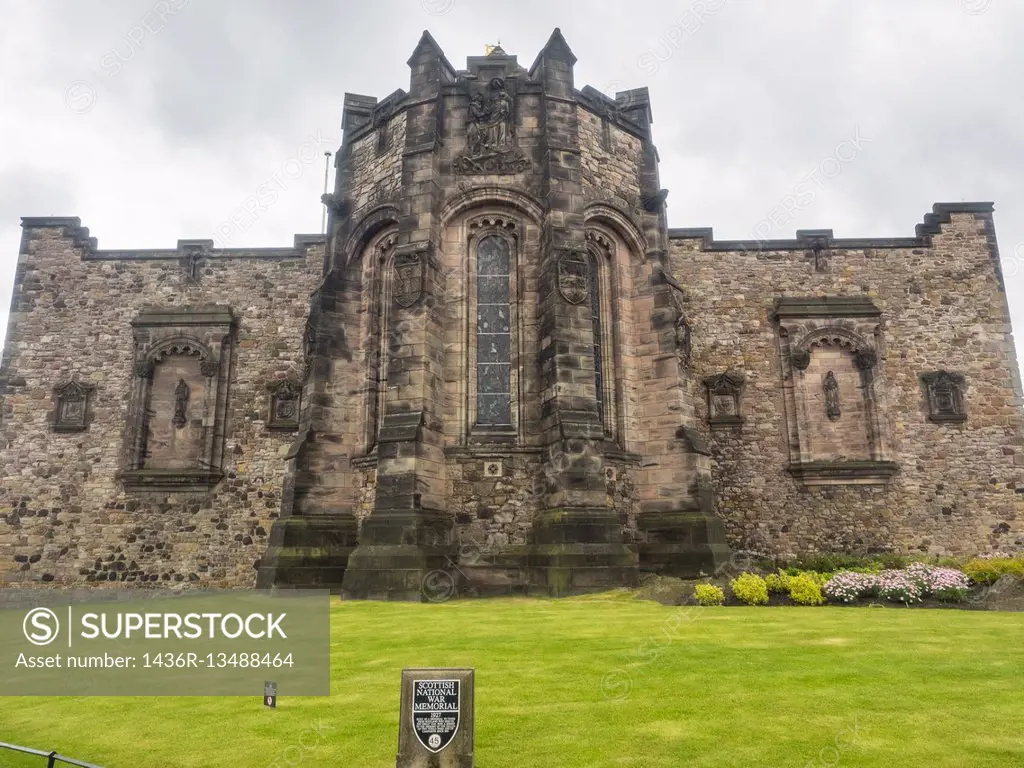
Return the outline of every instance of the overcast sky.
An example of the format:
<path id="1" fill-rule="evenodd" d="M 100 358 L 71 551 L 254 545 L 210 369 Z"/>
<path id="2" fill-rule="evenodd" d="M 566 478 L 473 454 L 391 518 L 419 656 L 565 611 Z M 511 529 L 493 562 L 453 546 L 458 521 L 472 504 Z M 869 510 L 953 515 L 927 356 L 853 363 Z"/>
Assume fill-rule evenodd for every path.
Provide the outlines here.
<path id="1" fill-rule="evenodd" d="M 407 60 L 423 30 L 428 28 L 457 69 L 497 40 L 527 68 L 557 25 L 578 57 L 575 82 L 607 92 L 648 86 L 671 227 L 714 227 L 716 238 L 792 238 L 797 229 L 832 228 L 837 237 L 908 237 L 935 201 L 992 201 L 1017 336 L 1024 335 L 1024 7 L 1022 0 L 705 0 L 676 2 L 416 0 L 398 1 L 140 0 L 6 0 L 0 34 L 0 147 L 0 327 L 5 329 L 23 216 L 78 216 L 103 248 L 167 248 L 181 238 L 216 238 L 221 246 L 290 246 L 294 233 L 320 232 L 323 152 L 337 149 L 344 91 L 382 97 L 409 84 Z M 278 201 L 253 219 L 240 211 L 244 200 L 277 175 Z M 803 183 L 816 191 L 811 200 L 779 207 Z"/>

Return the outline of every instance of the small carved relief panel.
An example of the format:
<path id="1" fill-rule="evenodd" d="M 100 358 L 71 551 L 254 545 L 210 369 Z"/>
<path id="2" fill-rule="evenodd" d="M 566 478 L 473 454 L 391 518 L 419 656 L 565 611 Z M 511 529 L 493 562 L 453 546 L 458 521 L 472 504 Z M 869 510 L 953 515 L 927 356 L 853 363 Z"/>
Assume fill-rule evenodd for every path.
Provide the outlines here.
<path id="1" fill-rule="evenodd" d="M 727 373 L 705 378 L 704 383 L 707 389 L 708 399 L 708 421 L 711 426 L 735 426 L 743 422 L 740 410 L 740 397 L 745 380 L 741 374 Z"/>
<path id="2" fill-rule="evenodd" d="M 571 304 L 577 305 L 585 302 L 589 295 L 589 274 L 590 270 L 586 252 L 564 251 L 559 254 L 557 263 L 558 281 L 558 289 L 563 298 Z"/>
<path id="3" fill-rule="evenodd" d="M 176 268 L 169 268 L 161 271 L 156 279 L 157 285 L 185 292 L 193 291 L 199 287 L 203 269 L 208 264 L 207 249 L 203 246 L 194 242 L 186 247 L 179 247 L 179 253 Z"/>
<path id="4" fill-rule="evenodd" d="M 965 378 L 960 374 L 943 371 L 922 374 L 921 378 L 926 388 L 929 411 L 929 419 L 934 422 L 965 422 L 967 417 L 964 405 L 964 398 L 966 387 Z"/>
<path id="5" fill-rule="evenodd" d="M 407 252 L 396 254 L 394 261 L 394 286 L 393 293 L 395 303 L 402 308 L 410 308 L 418 302 L 424 292 L 425 266 L 425 254 L 421 252 Z"/>
<path id="6" fill-rule="evenodd" d="M 495 77 L 490 80 L 485 92 L 473 83 L 469 84 L 470 98 L 466 121 L 466 151 L 455 159 L 452 166 L 458 174 L 512 174 L 526 170 L 531 164 L 517 144 L 514 99 L 504 79 Z"/>
<path id="7" fill-rule="evenodd" d="M 88 426 L 88 413 L 90 397 L 94 389 L 93 385 L 72 381 L 55 388 L 55 410 L 53 422 L 54 431 L 61 432 L 78 432 L 86 430 Z"/>
<path id="8" fill-rule="evenodd" d="M 270 396 L 270 417 L 267 424 L 267 428 L 273 430 L 292 431 L 298 428 L 302 388 L 297 382 L 290 380 L 281 380 L 268 385 Z"/>

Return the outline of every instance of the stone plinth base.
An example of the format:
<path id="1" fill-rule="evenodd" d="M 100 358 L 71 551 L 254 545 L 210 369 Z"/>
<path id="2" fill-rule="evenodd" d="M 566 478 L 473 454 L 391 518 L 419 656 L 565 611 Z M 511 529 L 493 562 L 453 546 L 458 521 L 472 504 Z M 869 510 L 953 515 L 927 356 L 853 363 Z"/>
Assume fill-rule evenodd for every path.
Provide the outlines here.
<path id="1" fill-rule="evenodd" d="M 728 562 L 730 553 L 726 540 L 725 530 L 721 520 L 713 515 L 696 510 L 677 510 L 673 511 L 642 513 L 638 520 L 638 527 L 644 539 L 638 546 L 640 567 L 642 571 L 683 578 L 695 578 L 703 574 L 711 575 Z"/>
<path id="2" fill-rule="evenodd" d="M 340 592 L 348 560 L 356 545 L 357 525 L 353 516 L 341 515 L 296 516 L 277 520 L 271 529 L 267 551 L 261 559 L 257 575 L 257 589 L 282 588 L 328 588 L 334 593 Z"/>
<path id="3" fill-rule="evenodd" d="M 563 596 L 593 592 L 634 585 L 638 581 L 637 553 L 624 544 L 556 544 L 552 545 L 537 545 L 531 557 L 531 592 L 555 596 Z"/>
<path id="4" fill-rule="evenodd" d="M 361 599 L 442 602 L 457 594 L 457 572 L 454 567 L 454 553 L 447 547 L 431 547 L 386 544 L 382 545 L 361 545 L 350 555 L 342 589 L 343 599 Z"/>

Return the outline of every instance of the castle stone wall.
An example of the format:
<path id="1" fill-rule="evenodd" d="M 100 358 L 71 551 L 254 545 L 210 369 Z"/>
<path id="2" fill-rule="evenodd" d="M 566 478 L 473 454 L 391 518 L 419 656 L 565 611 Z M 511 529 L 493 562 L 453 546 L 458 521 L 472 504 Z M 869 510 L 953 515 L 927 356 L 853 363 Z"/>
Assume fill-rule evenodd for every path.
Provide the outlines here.
<path id="1" fill-rule="evenodd" d="M 642 144 L 641 139 L 581 105 L 577 107 L 581 152 L 581 176 L 584 193 L 591 199 L 614 201 L 628 210 L 636 209 L 640 200 L 639 170 L 642 163 Z"/>
<path id="2" fill-rule="evenodd" d="M 990 214 L 954 213 L 927 247 L 828 247 L 816 256 L 809 247 L 770 249 L 711 247 L 705 237 L 677 237 L 672 240 L 672 270 L 688 291 L 687 314 L 692 319 L 694 372 L 697 380 L 730 371 L 746 377 L 740 400 L 741 425 L 709 428 L 707 398 L 699 402 L 698 427 L 707 435 L 715 463 L 716 512 L 724 519 L 732 543 L 780 552 L 886 549 L 952 553 L 1021 545 L 1024 515 L 1024 432 L 1009 314 L 992 246 Z M 806 486 L 787 472 L 791 453 L 785 392 L 786 376 L 810 379 L 817 365 L 835 368 L 847 400 L 860 398 L 844 362 L 823 358 L 849 356 L 847 352 L 817 351 L 806 371 L 787 371 L 778 327 L 772 316 L 776 299 L 783 297 L 837 296 L 868 298 L 881 312 L 874 344 L 880 353 L 873 384 L 888 458 L 900 468 L 887 484 Z M 865 458 L 864 416 L 842 403 L 842 415 L 830 423 L 822 399 L 810 405 L 811 439 L 833 460 L 841 450 Z M 933 422 L 921 374 L 941 370 L 962 374 L 966 380 L 965 421 Z"/>
<path id="3" fill-rule="evenodd" d="M 255 582 L 254 562 L 262 555 L 271 523 L 279 514 L 286 462 L 283 456 L 295 434 L 268 430 L 268 383 L 288 376 L 301 378 L 303 333 L 309 294 L 319 281 L 323 257 L 322 244 L 270 252 L 234 250 L 201 261 L 194 279 L 186 277 L 176 251 L 95 254 L 74 226 L 57 226 L 26 224 L 2 369 L 0 407 L 0 581 L 108 581 L 176 583 L 192 582 L 211 587 L 251 587 Z M 223 480 L 210 491 L 129 491 L 118 478 L 125 466 L 124 436 L 131 420 L 134 348 L 132 321 L 144 307 L 179 308 L 205 305 L 229 306 L 237 319 L 224 420 Z M 86 431 L 54 431 L 54 388 L 73 379 L 92 386 Z M 155 400 L 154 410 L 170 405 Z"/>
<path id="4" fill-rule="evenodd" d="M 406 112 L 396 113 L 384 126 L 353 143 L 351 150 L 352 185 L 350 191 L 354 213 L 358 214 L 386 201 L 394 201 L 401 189 L 402 177 L 402 155 L 406 141 Z M 385 130 L 387 134 L 383 144 L 379 143 L 379 130 Z"/>

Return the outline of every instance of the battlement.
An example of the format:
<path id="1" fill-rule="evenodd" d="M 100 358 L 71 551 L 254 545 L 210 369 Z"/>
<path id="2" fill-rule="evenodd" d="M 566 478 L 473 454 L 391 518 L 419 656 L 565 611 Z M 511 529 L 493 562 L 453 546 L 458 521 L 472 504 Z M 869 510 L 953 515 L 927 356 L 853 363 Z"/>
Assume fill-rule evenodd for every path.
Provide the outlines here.
<path id="1" fill-rule="evenodd" d="M 163 249 L 131 249 L 99 250 L 97 238 L 91 236 L 89 228 L 81 226 L 80 217 L 22 217 L 23 234 L 20 253 L 27 254 L 32 231 L 59 228 L 63 236 L 71 240 L 75 248 L 81 249 L 83 261 L 134 261 L 177 260 L 197 255 L 204 258 L 225 259 L 305 259 L 309 248 L 324 244 L 327 240 L 323 234 L 295 234 L 292 247 L 228 248 L 216 248 L 212 239 L 178 239 L 176 247 Z"/>
<path id="2" fill-rule="evenodd" d="M 816 248 L 847 250 L 874 248 L 926 248 L 932 245 L 932 237 L 941 233 L 942 226 L 950 223 L 952 214 L 973 214 L 978 218 L 990 223 L 995 205 L 991 202 L 967 202 L 953 203 L 934 203 L 932 212 L 925 215 L 922 223 L 916 224 L 914 237 L 894 238 L 834 238 L 832 229 L 797 230 L 795 239 L 745 240 L 714 240 L 713 228 L 669 228 L 668 235 L 671 240 L 701 239 L 701 251 L 801 251 Z M 993 233 L 991 246 L 995 247 L 995 238 Z"/>
<path id="3" fill-rule="evenodd" d="M 499 46 L 493 46 L 485 56 L 467 56 L 466 69 L 455 69 L 433 37 L 425 30 L 408 62 L 413 71 L 409 92 L 399 88 L 383 99 L 363 94 L 345 93 L 341 125 L 346 145 L 359 140 L 379 126 L 420 103 L 424 95 L 422 86 L 416 87 L 416 68 L 433 61 L 437 75 L 432 81 L 437 93 L 446 97 L 464 94 L 466 81 L 485 83 L 494 78 L 516 80 L 515 92 L 520 94 L 541 93 L 543 89 L 543 62 L 549 59 L 557 60 L 570 71 L 577 60 L 557 27 L 529 70 L 519 65 L 517 56 L 508 54 Z M 617 92 L 613 98 L 588 85 L 572 92 L 577 103 L 594 114 L 641 138 L 650 138 L 650 125 L 653 121 L 649 92 L 646 87 Z"/>

